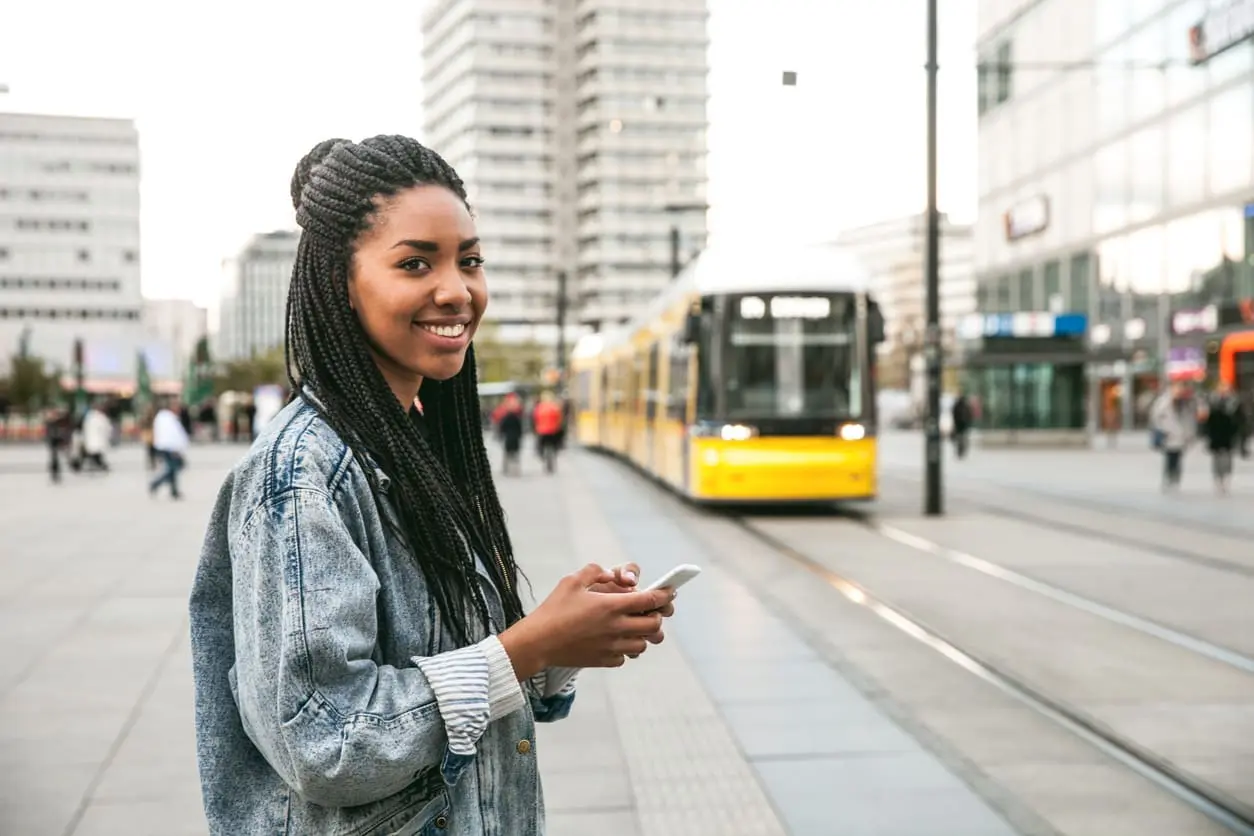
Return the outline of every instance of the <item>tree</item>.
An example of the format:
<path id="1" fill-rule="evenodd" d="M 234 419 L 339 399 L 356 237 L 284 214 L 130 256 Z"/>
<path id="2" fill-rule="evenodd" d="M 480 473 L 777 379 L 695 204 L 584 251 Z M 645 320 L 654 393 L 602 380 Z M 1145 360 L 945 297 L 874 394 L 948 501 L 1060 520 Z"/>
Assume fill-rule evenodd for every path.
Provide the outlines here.
<path id="1" fill-rule="evenodd" d="M 11 359 L 10 373 L 3 386 L 10 404 L 17 410 L 28 414 L 54 404 L 59 396 L 59 374 L 57 370 L 48 368 L 40 357 L 15 355 Z"/>
<path id="2" fill-rule="evenodd" d="M 479 327 L 474 340 L 478 375 L 481 382 L 503 382 L 508 381 L 539 382 L 546 366 L 550 365 L 547 357 L 552 352 L 550 348 L 533 340 L 516 343 L 507 343 L 500 340 L 499 329 L 496 323 L 482 322 Z"/>
<path id="3" fill-rule="evenodd" d="M 278 346 L 264 353 L 245 360 L 229 361 L 223 364 L 214 378 L 213 387 L 215 394 L 231 391 L 251 392 L 259 386 L 270 384 L 287 385 L 287 378 L 284 347 Z"/>

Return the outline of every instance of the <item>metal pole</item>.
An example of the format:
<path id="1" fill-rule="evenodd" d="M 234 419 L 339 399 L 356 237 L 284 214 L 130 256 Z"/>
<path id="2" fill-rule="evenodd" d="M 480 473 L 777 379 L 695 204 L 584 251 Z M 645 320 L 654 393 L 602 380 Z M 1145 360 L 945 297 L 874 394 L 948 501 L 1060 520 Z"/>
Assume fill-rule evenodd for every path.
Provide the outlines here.
<path id="1" fill-rule="evenodd" d="M 925 515 L 935 516 L 943 513 L 940 419 L 942 358 L 941 353 L 939 295 L 939 217 L 937 205 L 937 95 L 938 47 L 937 0 L 927 0 L 927 228 L 925 254 L 927 323 L 925 338 L 927 369 L 927 394 Z"/>
<path id="2" fill-rule="evenodd" d="M 670 229 L 670 250 L 671 278 L 674 279 L 678 276 L 682 269 L 680 253 L 681 243 L 681 235 L 679 225 L 672 225 Z"/>
<path id="3" fill-rule="evenodd" d="M 557 276 L 556 321 L 557 329 L 556 352 L 557 350 L 556 367 L 559 373 L 559 385 L 564 385 L 566 374 L 566 352 L 565 333 L 568 301 L 567 284 L 567 273 L 563 271 L 558 271 Z"/>

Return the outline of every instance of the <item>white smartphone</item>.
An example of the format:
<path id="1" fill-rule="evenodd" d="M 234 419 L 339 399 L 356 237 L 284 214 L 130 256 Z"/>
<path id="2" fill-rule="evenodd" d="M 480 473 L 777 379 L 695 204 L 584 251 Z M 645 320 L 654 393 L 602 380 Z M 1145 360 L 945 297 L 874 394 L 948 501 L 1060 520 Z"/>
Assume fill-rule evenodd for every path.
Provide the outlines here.
<path id="1" fill-rule="evenodd" d="M 674 568 L 648 586 L 645 591 L 668 587 L 677 589 L 699 575 L 702 571 L 700 567 L 692 564 L 682 564 Z"/>

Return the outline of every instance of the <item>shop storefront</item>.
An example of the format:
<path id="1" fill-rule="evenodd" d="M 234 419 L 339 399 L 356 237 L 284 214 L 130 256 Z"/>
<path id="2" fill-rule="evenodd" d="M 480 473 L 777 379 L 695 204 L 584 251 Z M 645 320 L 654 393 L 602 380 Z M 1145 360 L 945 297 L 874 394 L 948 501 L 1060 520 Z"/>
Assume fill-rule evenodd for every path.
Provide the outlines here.
<path id="1" fill-rule="evenodd" d="M 1094 365 L 1128 361 L 1119 349 L 1092 346 L 1088 339 L 1088 316 L 1076 313 L 1021 312 L 1017 313 L 974 315 L 964 320 L 959 329 L 964 389 L 978 405 L 979 443 L 984 446 L 1081 446 L 1088 443 L 1089 371 Z"/>
<path id="2" fill-rule="evenodd" d="M 1168 373 L 1173 380 L 1187 381 L 1206 389 L 1212 388 L 1222 379 L 1233 385 L 1249 408 L 1254 409 L 1254 297 L 1173 311 L 1168 324 L 1171 335 L 1171 343 Z"/>

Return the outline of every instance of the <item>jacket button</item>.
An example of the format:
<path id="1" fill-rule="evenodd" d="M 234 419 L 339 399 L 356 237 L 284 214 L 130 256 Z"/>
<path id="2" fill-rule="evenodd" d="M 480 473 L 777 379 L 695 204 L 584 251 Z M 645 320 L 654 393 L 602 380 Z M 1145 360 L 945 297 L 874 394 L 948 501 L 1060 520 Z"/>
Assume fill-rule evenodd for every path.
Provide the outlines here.
<path id="1" fill-rule="evenodd" d="M 441 815 L 436 818 L 434 822 L 434 826 L 438 829 L 444 829 L 447 827 L 448 821 L 446 816 Z"/>
<path id="2" fill-rule="evenodd" d="M 531 741 L 526 739 L 518 741 L 517 748 L 518 753 L 523 754 L 528 754 L 531 750 Z"/>

